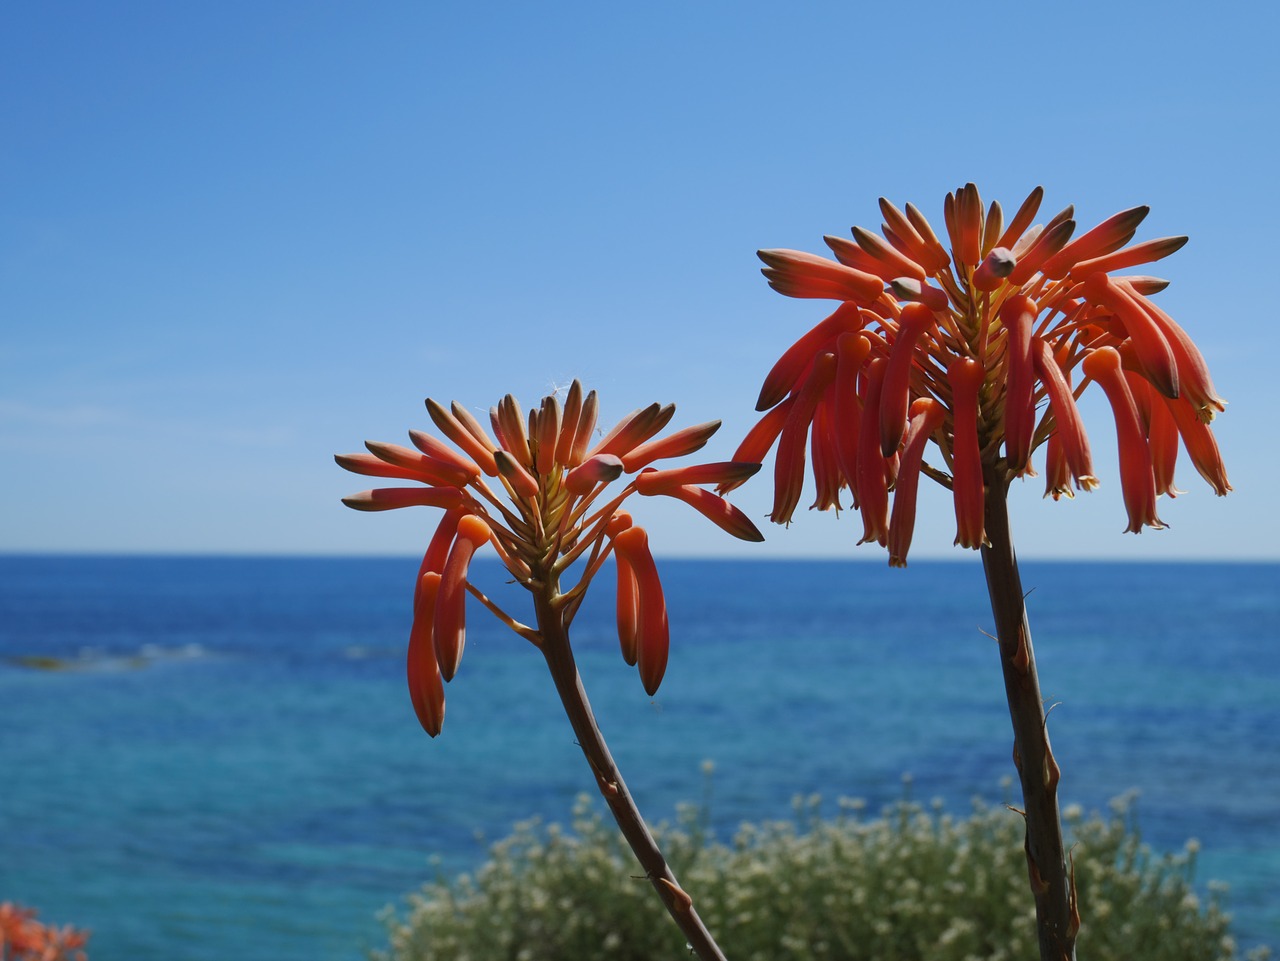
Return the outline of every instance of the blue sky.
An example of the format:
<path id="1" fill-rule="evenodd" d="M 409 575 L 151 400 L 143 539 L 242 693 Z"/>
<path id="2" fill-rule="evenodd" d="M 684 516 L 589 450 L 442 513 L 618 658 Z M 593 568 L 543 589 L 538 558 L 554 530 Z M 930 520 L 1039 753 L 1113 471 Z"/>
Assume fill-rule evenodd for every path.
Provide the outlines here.
<path id="1" fill-rule="evenodd" d="M 785 300 L 764 286 L 753 251 L 764 246 L 823 251 L 821 235 L 879 225 L 876 197 L 912 202 L 939 221 L 943 194 L 970 179 L 1008 208 L 1043 183 L 1049 213 L 1073 202 L 1084 226 L 1136 203 L 1153 207 L 1138 239 L 1188 233 L 1192 241 L 1156 271 L 1174 282 L 1160 301 L 1197 339 L 1230 406 L 1215 424 L 1236 493 L 1218 500 L 1186 465 L 1178 473 L 1187 494 L 1160 509 L 1171 530 L 1126 536 L 1109 411 L 1095 404 L 1086 411 L 1103 488 L 1072 502 L 1041 501 L 1038 479 L 1014 491 L 1014 530 L 1023 556 L 1277 558 L 1274 298 L 1277 125 L 1276 11 L 1271 5 L 1170 8 L 1124 4 L 918 6 L 905 18 L 885 4 L 585 4 L 89 3 L 8 4 L 0 14 L 0 504 L 0 550 L 387 554 L 419 551 L 433 519 L 428 511 L 363 516 L 341 508 L 338 497 L 368 485 L 334 467 L 330 455 L 427 425 L 426 395 L 484 410 L 511 391 L 527 405 L 576 376 L 600 391 L 606 419 L 656 400 L 678 403 L 677 426 L 723 417 L 708 459 L 726 458 L 750 424 L 763 373 L 827 305 Z M 852 549 L 861 527 L 853 515 L 803 514 L 790 529 L 768 528 L 766 545 L 737 545 L 677 505 L 644 503 L 656 550 L 670 554 L 884 556 L 877 548 Z M 912 557 L 955 556 L 951 510 L 941 489 L 924 499 Z M 758 479 L 737 500 L 754 517 L 768 513 L 769 483 Z"/>

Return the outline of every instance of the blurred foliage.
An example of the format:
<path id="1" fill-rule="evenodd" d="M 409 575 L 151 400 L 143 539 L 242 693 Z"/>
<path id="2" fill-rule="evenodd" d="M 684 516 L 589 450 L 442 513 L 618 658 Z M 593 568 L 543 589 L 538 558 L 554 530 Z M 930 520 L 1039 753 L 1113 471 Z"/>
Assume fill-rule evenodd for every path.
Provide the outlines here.
<path id="1" fill-rule="evenodd" d="M 867 819 L 862 801 L 842 800 L 835 818 L 823 818 L 817 797 L 797 800 L 793 820 L 743 825 L 728 845 L 709 838 L 703 808 L 683 807 L 676 826 L 663 825 L 655 832 L 677 876 L 728 957 L 740 961 L 991 961 L 1037 957 L 1034 908 L 1027 884 L 1021 819 L 1008 809 L 975 802 L 969 817 L 954 819 L 936 802 L 928 809 L 906 799 Z M 646 961 L 687 958 L 688 950 L 617 832 L 584 796 L 575 807 L 571 830 L 534 821 L 519 824 L 474 874 L 438 879 L 410 897 L 404 915 L 386 910 L 390 947 L 372 954 L 374 961 L 543 961 Z M 1129 798 L 1120 798 L 1106 816 L 1067 809 L 1082 918 L 1080 954 L 1095 961 L 1228 961 L 1239 956 L 1220 902 L 1222 885 L 1212 885 L 1202 901 L 1193 883 L 1196 842 L 1177 854 L 1158 856 L 1140 841 Z M 1247 956 L 1258 961 L 1270 953 L 1260 948 Z"/>

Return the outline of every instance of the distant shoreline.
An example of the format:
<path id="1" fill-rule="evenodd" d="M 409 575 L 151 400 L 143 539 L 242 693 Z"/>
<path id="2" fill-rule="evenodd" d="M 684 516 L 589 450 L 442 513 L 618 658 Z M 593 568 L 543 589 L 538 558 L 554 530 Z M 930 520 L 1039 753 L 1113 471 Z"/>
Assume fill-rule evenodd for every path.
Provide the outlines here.
<path id="1" fill-rule="evenodd" d="M 215 562 L 394 562 L 419 561 L 421 554 L 319 554 L 204 552 L 155 552 L 2 550 L 0 554 L 0 563 L 42 561 Z M 1021 556 L 1019 561 L 1034 565 L 1193 566 L 1280 566 L 1280 558 L 1221 558 L 1165 557 L 1137 558 Z M 716 563 L 762 565 L 799 563 L 806 564 L 848 564 L 886 567 L 884 555 L 873 551 L 851 550 L 847 556 L 817 555 L 754 557 L 735 555 L 654 555 L 662 563 Z M 954 555 L 912 556 L 909 567 L 953 565 L 958 566 L 980 562 L 977 553 L 957 550 Z M 478 557 L 477 563 L 497 563 L 493 557 Z"/>

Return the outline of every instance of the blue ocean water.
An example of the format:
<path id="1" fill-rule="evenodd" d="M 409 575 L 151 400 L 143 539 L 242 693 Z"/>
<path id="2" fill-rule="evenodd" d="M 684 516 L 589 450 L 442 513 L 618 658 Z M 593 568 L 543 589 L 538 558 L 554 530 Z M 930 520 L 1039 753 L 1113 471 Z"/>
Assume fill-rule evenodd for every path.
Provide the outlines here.
<path id="1" fill-rule="evenodd" d="M 92 958 L 348 960 L 383 942 L 375 914 L 437 872 L 471 868 L 514 821 L 533 815 L 564 820 L 575 796 L 592 785 L 537 652 L 476 606 L 471 612 L 466 657 L 449 691 L 444 733 L 433 742 L 417 727 L 404 689 L 403 660 L 414 559 L 0 557 L 0 897 L 38 906 L 46 920 L 93 928 Z M 608 576 L 594 588 L 572 630 L 580 666 L 601 724 L 640 803 L 653 819 L 670 818 L 676 803 L 703 798 L 702 761 L 713 760 L 712 822 L 726 834 L 741 820 L 786 817 L 794 794 L 863 797 L 874 807 L 901 798 L 904 772 L 917 798 L 940 797 L 961 813 L 975 794 L 997 802 L 1011 768 L 1009 727 L 980 564 L 974 561 L 914 563 L 904 572 L 861 562 L 664 562 L 674 646 L 666 681 L 652 700 L 616 652 Z M 1202 843 L 1197 877 L 1227 880 L 1241 945 L 1280 942 L 1280 564 L 1023 564 L 1031 622 L 1061 778 L 1062 801 L 1102 809 L 1113 796 L 1136 788 L 1143 835 L 1158 848 L 1177 850 L 1192 836 Z M 527 599 L 504 591 L 497 569 L 481 567 L 481 581 L 518 616 Z M 33 658 L 60 658 L 61 671 Z"/>

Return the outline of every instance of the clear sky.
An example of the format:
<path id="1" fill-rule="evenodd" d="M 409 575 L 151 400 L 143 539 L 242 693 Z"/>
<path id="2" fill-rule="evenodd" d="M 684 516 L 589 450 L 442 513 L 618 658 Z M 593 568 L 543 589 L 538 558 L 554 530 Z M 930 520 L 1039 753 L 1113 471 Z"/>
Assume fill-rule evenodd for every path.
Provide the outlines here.
<path id="1" fill-rule="evenodd" d="M 1137 239 L 1189 233 L 1190 244 L 1153 270 L 1174 282 L 1159 300 L 1198 340 L 1230 409 L 1214 423 L 1236 493 L 1218 500 L 1187 465 L 1178 470 L 1185 495 L 1160 509 L 1171 530 L 1127 536 L 1107 408 L 1087 406 L 1102 489 L 1069 502 L 1042 501 L 1038 478 L 1014 492 L 1015 533 L 1022 556 L 1277 558 L 1276 297 L 1263 289 L 1276 278 L 1278 15 L 1275 5 L 716 3 L 53 3 L 5 4 L 0 40 L 0 550 L 382 554 L 420 551 L 434 517 L 425 509 L 366 516 L 341 508 L 338 497 L 371 485 L 336 468 L 330 456 L 427 426 L 426 395 L 484 410 L 511 391 L 527 405 L 576 376 L 600 391 L 606 419 L 656 400 L 678 403 L 675 427 L 723 417 L 706 459 L 726 459 L 751 423 L 759 382 L 777 355 L 830 307 L 774 295 L 758 274 L 757 247 L 824 250 L 821 235 L 878 225 L 877 197 L 913 202 L 940 224 L 942 195 L 969 180 L 1010 209 L 1043 183 L 1048 214 L 1074 202 L 1082 228 L 1130 205 L 1152 205 Z M 679 504 L 640 504 L 660 553 L 733 556 L 838 555 L 885 562 L 879 548 L 855 548 L 857 517 L 802 512 L 790 530 L 768 527 L 765 546 L 735 543 Z M 940 489 L 923 503 L 912 557 L 955 556 L 951 507 Z M 767 514 L 771 484 L 759 477 L 737 499 L 753 517 Z"/>

